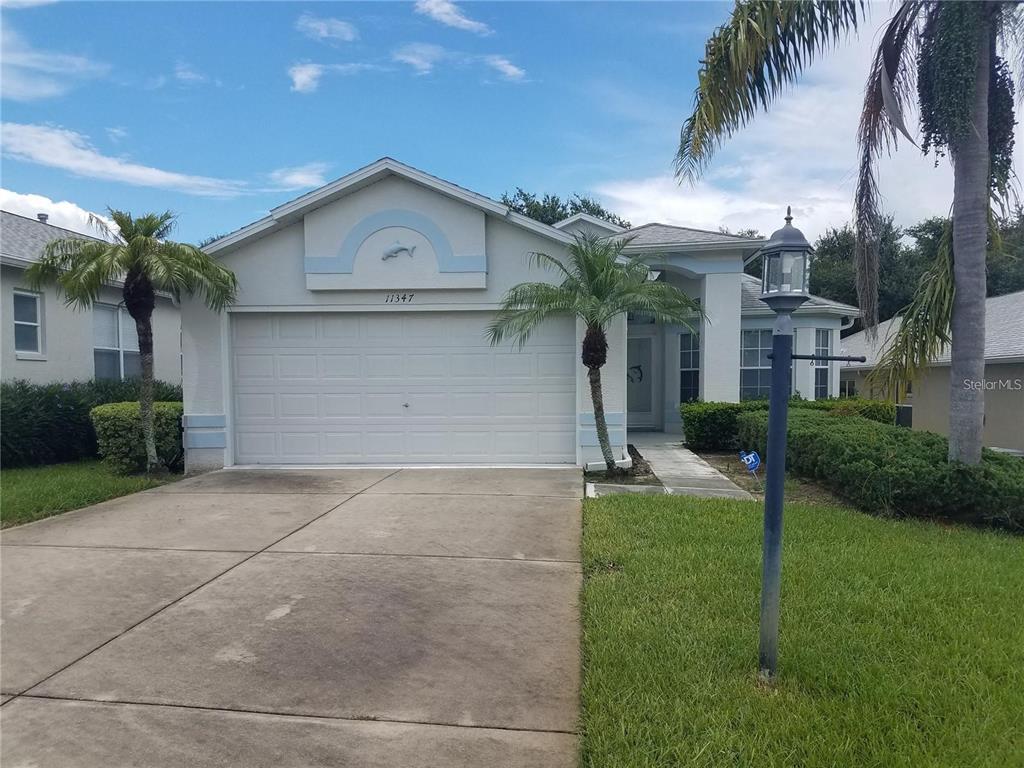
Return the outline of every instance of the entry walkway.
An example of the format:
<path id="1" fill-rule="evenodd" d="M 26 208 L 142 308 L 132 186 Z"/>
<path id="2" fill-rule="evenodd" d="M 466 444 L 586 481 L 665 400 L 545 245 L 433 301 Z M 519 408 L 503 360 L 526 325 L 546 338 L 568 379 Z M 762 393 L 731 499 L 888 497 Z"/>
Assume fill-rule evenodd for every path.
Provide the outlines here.
<path id="1" fill-rule="evenodd" d="M 753 499 L 752 495 L 738 486 L 682 444 L 680 435 L 661 432 L 630 432 L 626 442 L 633 444 L 648 462 L 652 470 L 666 488 L 666 493 L 696 496 Z"/>

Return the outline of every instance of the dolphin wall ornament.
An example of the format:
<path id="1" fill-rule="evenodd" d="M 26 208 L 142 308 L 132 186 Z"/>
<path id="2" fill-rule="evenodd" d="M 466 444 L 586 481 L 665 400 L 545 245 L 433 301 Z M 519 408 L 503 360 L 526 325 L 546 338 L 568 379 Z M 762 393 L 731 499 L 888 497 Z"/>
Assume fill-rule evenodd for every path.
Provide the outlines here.
<path id="1" fill-rule="evenodd" d="M 410 258 L 412 257 L 416 246 L 406 246 L 397 241 L 384 250 L 382 258 L 384 260 L 397 257 L 400 254 L 404 252 L 408 254 Z"/>

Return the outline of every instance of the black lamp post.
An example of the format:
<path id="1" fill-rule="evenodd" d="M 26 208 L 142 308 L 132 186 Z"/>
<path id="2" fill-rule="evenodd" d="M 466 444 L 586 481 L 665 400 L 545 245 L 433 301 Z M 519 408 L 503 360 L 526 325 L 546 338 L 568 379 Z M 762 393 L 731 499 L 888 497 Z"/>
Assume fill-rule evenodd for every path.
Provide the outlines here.
<path id="1" fill-rule="evenodd" d="M 773 327 L 772 364 L 767 445 L 768 466 L 766 479 L 762 587 L 760 615 L 759 669 L 762 678 L 772 679 L 776 673 L 778 638 L 786 439 L 793 346 L 792 313 L 808 299 L 809 257 L 814 251 L 802 233 L 792 225 L 791 210 L 787 208 L 786 225 L 774 233 L 761 250 L 763 263 L 762 300 L 777 314 Z"/>

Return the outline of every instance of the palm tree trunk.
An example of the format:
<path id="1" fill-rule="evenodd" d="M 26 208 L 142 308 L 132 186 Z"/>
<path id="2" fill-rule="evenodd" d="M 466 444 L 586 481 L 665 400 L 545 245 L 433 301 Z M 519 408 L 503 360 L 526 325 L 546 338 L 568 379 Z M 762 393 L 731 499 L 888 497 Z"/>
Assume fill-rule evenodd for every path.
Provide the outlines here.
<path id="1" fill-rule="evenodd" d="M 951 320 L 951 339 L 949 460 L 978 465 L 981 459 L 984 419 L 984 391 L 981 383 L 984 377 L 986 273 L 986 251 L 988 226 L 990 161 L 988 135 L 988 105 L 992 38 L 991 17 L 983 12 L 979 33 L 972 126 L 953 148 L 954 186 L 953 215 L 953 272 L 955 292 Z"/>
<path id="2" fill-rule="evenodd" d="M 147 474 L 162 473 L 164 469 L 159 459 L 156 448 L 153 407 L 154 364 L 153 345 L 152 316 L 155 306 L 155 293 L 149 278 L 140 272 L 130 271 L 126 276 L 123 291 L 126 308 L 136 323 L 142 373 L 139 404 L 140 408 L 140 418 L 147 460 Z"/>
<path id="3" fill-rule="evenodd" d="M 598 440 L 608 474 L 613 475 L 620 472 L 611 449 L 603 403 L 603 394 L 600 369 L 607 362 L 607 338 L 603 327 L 597 324 L 588 326 L 581 345 L 581 361 L 587 369 Z"/>
<path id="4" fill-rule="evenodd" d="M 142 376 L 140 390 L 140 417 L 147 459 L 147 474 L 159 473 L 163 469 L 156 450 L 153 406 L 154 372 L 153 338 L 151 316 L 135 320 L 139 342 Z"/>
<path id="5" fill-rule="evenodd" d="M 614 474 L 619 471 L 611 448 L 603 402 L 603 396 L 600 367 L 589 367 L 588 376 L 594 413 L 595 423 L 599 445 L 609 474 Z"/>

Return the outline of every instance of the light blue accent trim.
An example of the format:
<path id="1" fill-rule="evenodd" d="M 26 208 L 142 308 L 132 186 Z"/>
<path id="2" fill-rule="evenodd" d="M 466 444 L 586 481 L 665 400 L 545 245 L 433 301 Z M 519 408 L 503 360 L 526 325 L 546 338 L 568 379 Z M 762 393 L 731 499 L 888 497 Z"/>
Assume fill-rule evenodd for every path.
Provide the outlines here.
<path id="1" fill-rule="evenodd" d="M 599 445 L 596 429 L 589 427 L 584 427 L 579 430 L 579 444 L 583 447 L 593 447 Z M 625 444 L 625 431 L 619 427 L 615 429 L 609 429 L 609 440 L 613 446 L 620 446 Z"/>
<path id="2" fill-rule="evenodd" d="M 625 425 L 625 414 L 621 412 L 606 412 L 605 416 L 607 425 L 621 427 Z M 582 427 L 594 427 L 596 423 L 594 413 L 579 413 L 579 425 Z"/>
<path id="3" fill-rule="evenodd" d="M 226 428 L 226 417 L 223 415 L 183 415 L 183 426 L 187 428 Z"/>
<path id="4" fill-rule="evenodd" d="M 190 449 L 213 448 L 226 448 L 226 435 L 224 431 L 203 432 L 187 431 L 185 434 L 185 447 Z"/>
<path id="5" fill-rule="evenodd" d="M 418 212 L 402 209 L 389 209 L 376 212 L 366 217 L 351 230 L 344 240 L 337 256 L 306 256 L 304 261 L 306 274 L 351 274 L 357 252 L 365 240 L 377 231 L 392 227 L 402 227 L 416 231 L 428 240 L 437 258 L 439 272 L 486 272 L 486 255 L 454 255 L 450 243 L 444 233 L 432 219 Z"/>

